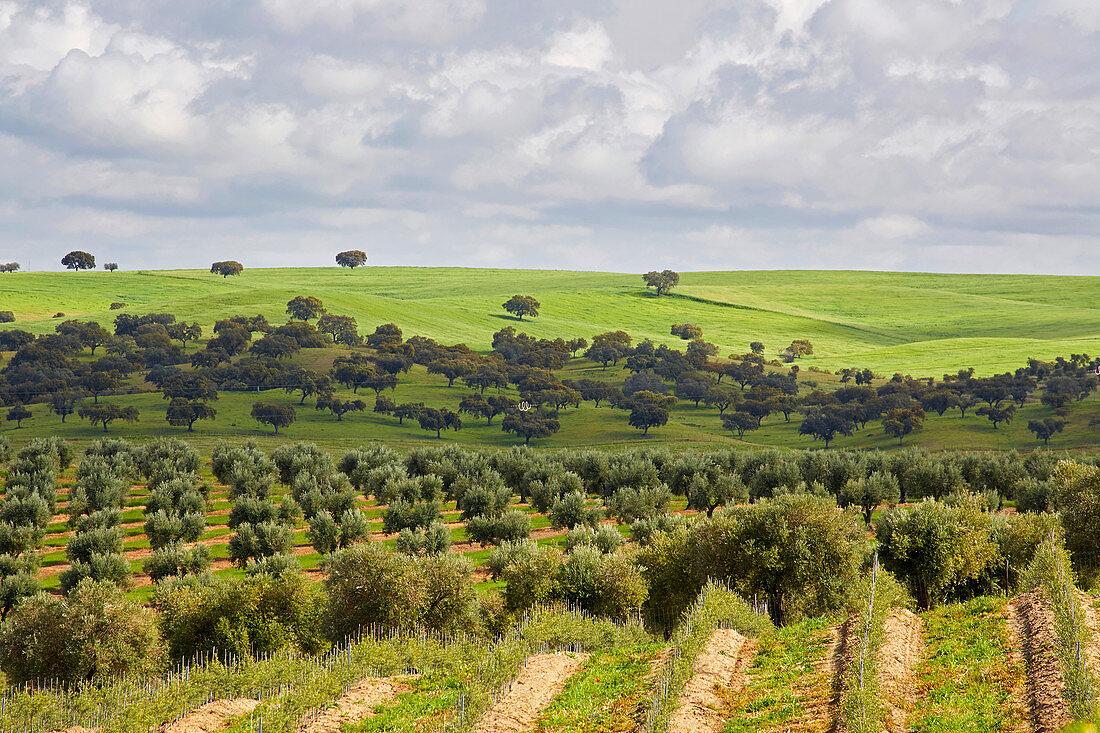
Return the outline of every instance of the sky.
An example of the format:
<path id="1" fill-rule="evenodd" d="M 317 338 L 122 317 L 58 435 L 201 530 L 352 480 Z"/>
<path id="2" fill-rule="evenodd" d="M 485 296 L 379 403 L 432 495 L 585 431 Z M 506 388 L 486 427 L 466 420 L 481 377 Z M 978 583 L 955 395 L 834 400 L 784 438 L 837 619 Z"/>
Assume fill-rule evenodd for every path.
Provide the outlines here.
<path id="1" fill-rule="evenodd" d="M 1100 274 L 1100 2 L 1093 0 L 243 0 L 102 0 L 77 2 L 0 0 L 0 258 L 34 270 L 56 269 L 67 250 L 84 249 L 125 269 L 207 267 L 212 260 L 236 259 L 248 266 L 329 266 L 340 249 L 363 249 L 372 265 L 531 267 L 636 272 L 650 270 L 829 269 Z"/>

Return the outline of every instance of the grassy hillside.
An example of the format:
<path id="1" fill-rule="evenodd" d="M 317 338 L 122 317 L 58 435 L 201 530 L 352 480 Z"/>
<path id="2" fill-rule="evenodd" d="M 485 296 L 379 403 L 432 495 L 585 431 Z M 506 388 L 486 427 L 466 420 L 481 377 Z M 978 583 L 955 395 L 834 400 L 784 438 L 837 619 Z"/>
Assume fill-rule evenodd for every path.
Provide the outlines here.
<path id="1" fill-rule="evenodd" d="M 683 349 L 683 341 L 668 334 L 671 323 L 694 322 L 703 328 L 705 338 L 720 345 L 719 355 L 745 351 L 750 340 L 763 340 L 770 358 L 797 337 L 812 340 L 816 354 L 800 360 L 803 393 L 816 384 L 828 389 L 838 381 L 829 371 L 842 366 L 870 366 L 880 374 L 938 375 L 971 365 L 984 374 L 1017 368 L 1030 356 L 1046 359 L 1100 348 L 1100 308 L 1090 306 L 1087 292 L 1098 284 L 1091 278 L 814 272 L 687 273 L 675 294 L 659 298 L 646 292 L 638 275 L 570 272 L 408 268 L 254 270 L 229 280 L 200 271 L 20 273 L 0 277 L 0 307 L 16 312 L 15 326 L 41 333 L 53 331 L 57 311 L 69 318 L 95 318 L 109 326 L 118 312 L 108 309 L 112 301 L 126 302 L 125 313 L 172 312 L 180 319 L 201 321 L 208 337 L 214 320 L 236 314 L 264 314 L 274 323 L 285 321 L 285 303 L 296 294 L 318 295 L 332 312 L 355 315 L 364 334 L 383 321 L 399 323 L 407 337 L 418 334 L 487 351 L 494 331 L 511 324 L 542 338 L 586 336 L 617 328 Z M 342 421 L 312 409 L 313 399 L 298 408 L 297 422 L 276 438 L 249 416 L 252 402 L 299 402 L 281 390 L 220 393 L 217 420 L 199 423 L 193 435 L 165 423 L 166 402 L 138 374 L 128 385 L 145 393 L 104 398 L 142 411 L 138 424 L 114 424 L 110 431 L 129 438 L 150 438 L 167 433 L 185 435 L 206 451 L 220 438 L 259 437 L 262 441 L 311 440 L 334 449 L 374 439 L 405 447 L 437 441 L 415 424 L 368 412 L 350 414 Z M 681 400 L 668 424 L 644 437 L 627 425 L 625 412 L 589 403 L 562 413 L 562 432 L 536 442 L 541 448 L 586 445 L 613 448 L 662 443 L 694 448 L 745 445 L 809 448 L 821 445 L 798 433 L 798 423 L 773 414 L 741 443 L 724 430 L 716 410 Z M 942 417 L 930 413 L 923 430 L 905 442 L 933 449 L 1030 449 L 1040 445 L 1026 427 L 1029 419 L 1047 417 L 1051 412 L 1034 397 L 1010 423 L 995 430 L 972 410 L 964 419 L 953 409 Z M 402 378 L 392 398 L 454 409 L 467 390 L 417 366 Z M 18 443 L 46 434 L 84 441 L 103 434 L 72 415 L 64 425 L 40 403 L 21 429 L 6 420 L 0 430 Z M 1050 448 L 1075 449 L 1095 447 L 1100 417 L 1100 395 L 1069 405 L 1069 425 L 1051 441 Z M 460 433 L 447 432 L 445 440 L 486 447 L 507 447 L 518 442 L 495 425 L 467 417 Z M 543 303 L 540 318 L 520 322 L 501 311 L 500 303 L 514 293 L 532 294 Z M 834 444 L 846 448 L 888 448 L 897 444 L 875 422 Z M 620 369 L 604 371 L 588 359 L 576 358 L 559 373 L 560 378 L 596 377 L 620 385 L 627 374 Z M 346 346 L 304 350 L 294 361 L 323 372 Z M 359 394 L 373 407 L 373 392 Z"/>
<path id="2" fill-rule="evenodd" d="M 816 354 L 801 361 L 803 368 L 869 367 L 878 372 L 940 377 L 945 371 L 972 366 L 980 376 L 1017 368 L 1029 357 L 1045 358 L 1100 349 L 1100 307 L 1094 297 L 1100 284 L 1099 278 L 1071 277 L 800 271 L 683 273 L 680 286 L 669 296 L 658 298 L 646 292 L 638 274 L 444 268 L 311 268 L 247 270 L 240 276 L 226 279 L 201 271 L 17 273 L 0 277 L 0 308 L 15 311 L 18 327 L 37 332 L 52 331 L 55 313 L 110 322 L 116 314 L 108 309 L 112 301 L 127 302 L 126 312 L 166 311 L 208 326 L 226 315 L 262 313 L 274 322 L 285 318 L 285 302 L 299 293 L 319 296 L 331 311 L 356 316 L 362 331 L 384 322 L 395 322 L 409 335 L 426 335 L 446 343 L 463 342 L 476 349 L 487 349 L 493 332 L 506 325 L 521 325 L 501 310 L 501 303 L 515 293 L 530 294 L 542 302 L 541 316 L 520 326 L 536 337 L 577 337 L 618 328 L 663 344 L 683 343 L 668 334 L 671 323 L 693 322 L 703 327 L 705 338 L 719 346 L 721 355 L 745 351 L 750 340 L 763 340 L 771 358 L 797 337 L 812 340 Z"/>

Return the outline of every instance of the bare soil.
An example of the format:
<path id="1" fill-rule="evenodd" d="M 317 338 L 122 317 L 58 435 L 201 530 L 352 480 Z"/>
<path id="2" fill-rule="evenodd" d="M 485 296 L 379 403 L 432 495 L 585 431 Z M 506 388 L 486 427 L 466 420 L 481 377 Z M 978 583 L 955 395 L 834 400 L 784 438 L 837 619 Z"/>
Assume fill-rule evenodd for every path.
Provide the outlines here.
<path id="1" fill-rule="evenodd" d="M 908 729 L 908 715 L 915 702 L 917 683 L 915 671 L 919 663 L 923 646 L 921 618 L 906 609 L 898 608 L 891 611 L 884 624 L 884 643 L 880 650 L 879 667 L 885 705 L 885 724 L 887 733 L 905 733 Z"/>
<path id="2" fill-rule="evenodd" d="M 1086 651 L 1087 666 L 1094 679 L 1100 679 L 1100 611 L 1093 605 L 1097 600 L 1082 592 L 1078 591 L 1079 602 L 1084 610 L 1085 623 L 1091 634 L 1091 640 Z"/>
<path id="3" fill-rule="evenodd" d="M 567 682 L 583 665 L 588 654 L 550 653 L 531 656 L 510 689 L 481 719 L 475 729 L 476 733 L 522 733 L 533 731 L 539 714 L 565 686 Z"/>
<path id="4" fill-rule="evenodd" d="M 355 722 L 371 716 L 375 707 L 381 703 L 395 699 L 397 695 L 411 689 L 406 683 L 396 679 L 364 678 L 351 687 L 348 691 L 332 702 L 329 707 L 317 718 L 307 724 L 300 725 L 297 733 L 340 733 L 343 724 Z"/>
<path id="5" fill-rule="evenodd" d="M 166 727 L 163 733 L 210 733 L 225 729 L 233 718 L 250 713 L 260 704 L 258 700 L 247 698 L 238 698 L 234 699 L 217 699 L 205 704 Z"/>
<path id="6" fill-rule="evenodd" d="M 1064 683 L 1056 651 L 1056 640 L 1054 626 L 1054 612 L 1041 589 L 1017 597 L 1012 601 L 1009 621 L 1018 639 L 1027 670 L 1027 704 L 1033 730 L 1037 733 L 1056 733 L 1071 721 L 1062 693 Z"/>
<path id="7" fill-rule="evenodd" d="M 724 693 L 740 688 L 745 683 L 744 675 L 755 655 L 755 643 L 734 630 L 718 629 L 712 634 L 695 663 L 692 676 L 679 700 L 679 704 L 670 721 L 668 733 L 716 733 L 723 728 L 726 705 Z"/>

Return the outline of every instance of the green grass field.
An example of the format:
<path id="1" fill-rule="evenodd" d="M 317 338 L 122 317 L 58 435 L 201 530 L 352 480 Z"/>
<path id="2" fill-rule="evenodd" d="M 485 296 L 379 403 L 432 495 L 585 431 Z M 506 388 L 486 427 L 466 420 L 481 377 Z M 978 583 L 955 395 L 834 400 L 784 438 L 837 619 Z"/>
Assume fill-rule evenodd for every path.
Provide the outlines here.
<path id="1" fill-rule="evenodd" d="M 1095 299 L 1100 277 L 965 275 L 823 271 L 684 272 L 680 286 L 669 296 L 658 298 L 647 292 L 637 274 L 448 268 L 248 269 L 239 277 L 223 278 L 199 270 L 165 271 L 8 274 L 0 277 L 0 304 L 16 313 L 18 327 L 42 333 L 53 329 L 53 313 L 110 322 L 116 314 L 108 309 L 111 301 L 125 301 L 131 314 L 165 310 L 208 327 L 227 315 L 264 313 L 273 323 L 285 318 L 285 302 L 299 293 L 319 296 L 331 311 L 351 315 L 368 331 L 377 323 L 396 322 L 408 335 L 421 334 L 448 343 L 463 342 L 476 349 L 487 348 L 494 330 L 519 323 L 499 308 L 514 293 L 534 295 L 542 304 L 540 316 L 521 328 L 542 338 L 586 336 L 616 328 L 666 344 L 681 343 L 668 333 L 671 323 L 693 322 L 702 327 L 706 339 L 720 346 L 720 354 L 745 351 L 750 340 L 762 340 L 773 357 L 795 338 L 811 339 L 816 355 L 801 360 L 804 368 L 813 364 L 830 370 L 853 365 L 881 371 L 940 377 L 944 371 L 972 365 L 980 375 L 1017 368 L 1030 356 L 1045 358 L 1100 349 L 1100 308 Z"/>
<path id="2" fill-rule="evenodd" d="M 320 297 L 331 312 L 355 316 L 364 334 L 383 322 L 397 322 L 407 336 L 418 334 L 488 352 L 493 332 L 509 324 L 538 337 L 587 337 L 613 329 L 683 348 L 684 342 L 668 333 L 671 323 L 693 322 L 702 327 L 706 339 L 719 345 L 719 356 L 746 351 L 750 340 L 763 340 L 772 359 L 794 338 L 811 339 L 816 353 L 800 360 L 800 380 L 827 386 L 837 378 L 810 368 L 869 367 L 886 376 L 898 372 L 935 377 L 968 366 L 985 375 L 1018 368 L 1031 356 L 1044 359 L 1100 349 L 1100 308 L 1094 304 L 1099 279 L 1080 277 L 957 275 L 812 271 L 684 273 L 674 294 L 659 298 L 647 292 L 636 274 L 443 268 L 255 269 L 228 279 L 200 271 L 18 273 L 0 276 L 0 308 L 15 311 L 15 327 L 45 334 L 59 322 L 53 313 L 110 324 L 119 311 L 108 310 L 113 300 L 128 303 L 125 313 L 172 312 L 180 319 L 200 321 L 207 337 L 216 318 L 262 312 L 273 324 L 285 321 L 285 302 L 299 293 Z M 298 421 L 276 439 L 248 416 L 253 401 L 298 401 L 278 389 L 260 394 L 222 392 L 216 420 L 197 424 L 194 435 L 165 424 L 165 401 L 153 393 L 106 398 L 140 408 L 140 423 L 112 425 L 113 434 L 144 439 L 168 433 L 184 436 L 206 450 L 221 438 L 256 437 L 266 443 L 308 439 L 335 450 L 374 439 L 405 447 L 435 442 L 435 435 L 371 412 L 350 414 L 341 422 L 312 408 L 312 400 L 298 410 Z M 771 416 L 742 442 L 722 430 L 717 411 L 681 401 L 668 424 L 644 437 L 627 425 L 625 413 L 589 403 L 562 413 L 562 431 L 537 443 L 541 447 L 588 445 L 610 448 L 666 443 L 695 448 L 746 445 L 810 448 L 821 444 L 797 433 L 797 421 Z M 984 418 L 952 410 L 942 418 L 931 413 L 923 429 L 905 442 L 934 449 L 1031 449 L 1041 444 L 1026 430 L 1027 420 L 1050 414 L 1035 399 L 996 432 Z M 418 367 L 402 377 L 393 398 L 455 408 L 466 390 Z M 0 430 L 18 443 L 45 434 L 85 441 L 101 434 L 73 416 L 63 425 L 40 404 L 21 430 L 6 422 Z M 1050 442 L 1056 450 L 1095 446 L 1099 430 L 1088 422 L 1100 416 L 1100 396 L 1070 405 L 1069 425 Z M 444 440 L 493 448 L 514 445 L 517 439 L 479 420 L 466 419 L 461 433 L 445 433 Z M 896 444 L 876 422 L 834 443 L 837 448 L 888 448 Z M 500 304 L 514 293 L 531 294 L 543 303 L 539 318 L 520 322 L 503 312 Z M 563 378 L 596 376 L 620 383 L 626 374 L 618 369 L 604 373 L 590 361 L 578 357 L 558 375 Z M 326 369 L 341 348 L 303 351 L 295 360 L 316 369 Z M 372 406 L 373 392 L 362 397 Z"/>

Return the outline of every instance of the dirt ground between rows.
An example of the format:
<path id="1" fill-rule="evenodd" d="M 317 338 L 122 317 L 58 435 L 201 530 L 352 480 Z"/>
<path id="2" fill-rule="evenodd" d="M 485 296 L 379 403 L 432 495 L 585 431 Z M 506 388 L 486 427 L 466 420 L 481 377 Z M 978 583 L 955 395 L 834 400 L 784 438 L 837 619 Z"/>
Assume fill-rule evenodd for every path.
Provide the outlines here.
<path id="1" fill-rule="evenodd" d="M 726 704 L 723 693 L 740 688 L 744 683 L 744 675 L 755 655 L 756 646 L 754 642 L 732 629 L 717 629 L 708 640 L 693 667 L 693 673 L 680 698 L 679 705 L 669 722 L 669 733 L 716 733 L 723 728 L 725 719 L 723 714 Z"/>
<path id="2" fill-rule="evenodd" d="M 571 676 L 580 670 L 589 655 L 560 652 L 532 655 L 510 689 L 483 717 L 474 730 L 478 733 L 524 733 L 533 730 L 539 714 L 565 686 Z"/>
<path id="3" fill-rule="evenodd" d="M 1064 683 L 1056 650 L 1053 609 L 1040 589 L 1016 597 L 1010 604 L 1009 622 L 1018 638 L 1027 670 L 1027 702 L 1033 730 L 1037 733 L 1056 733 L 1071 721 L 1062 693 Z"/>
<path id="4" fill-rule="evenodd" d="M 411 690 L 410 686 L 399 679 L 364 678 L 359 681 L 346 692 L 335 700 L 317 719 L 298 727 L 297 733 L 340 733 L 343 724 L 355 722 L 371 716 L 375 707 L 380 704 L 394 699 L 401 693 Z"/>
<path id="5" fill-rule="evenodd" d="M 886 708 L 885 724 L 887 733 L 905 733 L 908 729 L 908 716 L 914 704 L 917 686 L 915 671 L 919 663 L 923 647 L 922 620 L 908 609 L 898 608 L 891 611 L 884 623 L 884 643 L 880 650 L 879 667 Z"/>
<path id="6" fill-rule="evenodd" d="M 258 700 L 247 698 L 236 698 L 234 699 L 217 699 L 203 705 L 166 727 L 163 733 L 211 733 L 222 730 L 227 727 L 231 719 L 252 712 L 259 704 Z"/>

